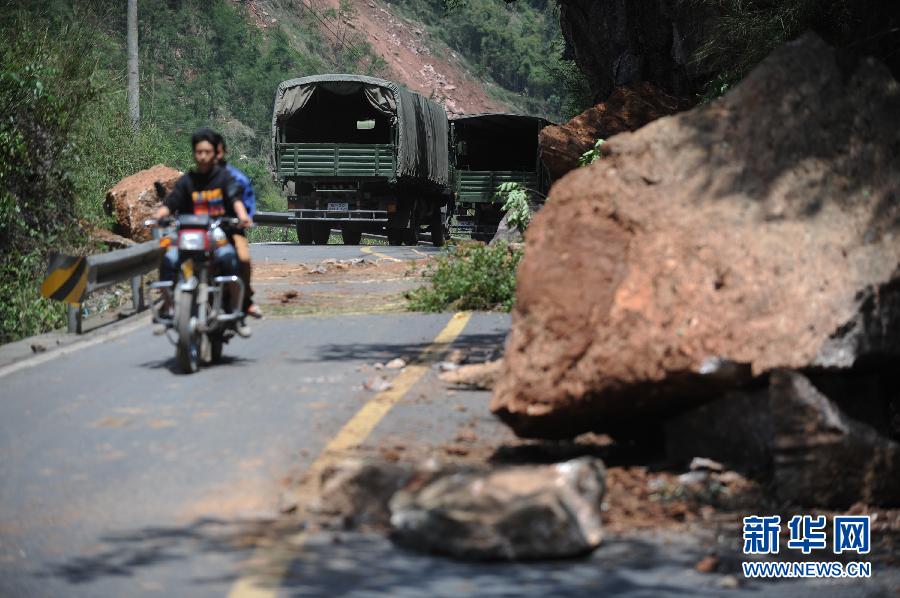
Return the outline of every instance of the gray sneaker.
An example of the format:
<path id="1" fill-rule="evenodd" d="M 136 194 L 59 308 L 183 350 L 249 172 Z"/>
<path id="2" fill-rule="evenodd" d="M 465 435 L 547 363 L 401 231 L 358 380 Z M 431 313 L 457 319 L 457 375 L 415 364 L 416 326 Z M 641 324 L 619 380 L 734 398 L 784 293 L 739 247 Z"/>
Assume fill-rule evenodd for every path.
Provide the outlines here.
<path id="1" fill-rule="evenodd" d="M 244 338 L 249 338 L 252 333 L 250 326 L 246 324 L 243 320 L 236 321 L 235 329 L 238 335 Z"/>

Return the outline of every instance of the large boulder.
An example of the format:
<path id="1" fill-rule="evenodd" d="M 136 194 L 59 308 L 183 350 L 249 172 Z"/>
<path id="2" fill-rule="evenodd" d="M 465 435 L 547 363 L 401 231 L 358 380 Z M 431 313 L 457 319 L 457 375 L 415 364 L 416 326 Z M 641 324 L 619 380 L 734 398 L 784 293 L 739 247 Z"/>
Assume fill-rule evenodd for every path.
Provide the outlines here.
<path id="1" fill-rule="evenodd" d="M 601 505 L 605 487 L 605 469 L 601 461 L 590 457 L 580 458 L 553 465 L 508 467 L 486 472 L 457 472 L 435 477 L 422 485 L 411 485 L 396 494 L 390 502 L 393 537 L 398 543 L 412 548 L 467 559 L 502 560 L 550 559 L 575 556 L 592 551 L 601 541 Z"/>
<path id="2" fill-rule="evenodd" d="M 685 102 L 663 92 L 648 82 L 616 88 L 607 100 L 586 110 L 563 125 L 551 125 L 542 129 L 539 135 L 541 158 L 554 181 L 579 166 L 579 157 L 592 148 L 598 139 L 605 139 L 622 132 L 633 131 L 661 117 L 673 114 L 688 107 Z"/>
<path id="3" fill-rule="evenodd" d="M 125 237 L 138 241 L 145 241 L 151 239 L 151 232 L 142 224 L 145 220 L 152 217 L 161 204 L 162 199 L 158 194 L 154 184 L 159 182 L 168 194 L 181 174 L 178 170 L 159 164 L 124 178 L 108 191 L 104 204 L 105 212 L 115 217 L 115 232 Z"/>
<path id="4" fill-rule="evenodd" d="M 883 66 L 869 59 L 848 67 L 818 37 L 807 35 L 780 48 L 723 98 L 685 113 L 660 119 L 637 131 L 614 136 L 605 146 L 607 155 L 591 166 L 572 172 L 554 186 L 545 208 L 533 219 L 518 276 L 517 298 L 503 366 L 491 404 L 492 410 L 522 436 L 564 438 L 589 430 L 614 432 L 640 429 L 781 369 L 842 371 L 860 367 L 886 367 L 900 356 L 900 87 Z"/>

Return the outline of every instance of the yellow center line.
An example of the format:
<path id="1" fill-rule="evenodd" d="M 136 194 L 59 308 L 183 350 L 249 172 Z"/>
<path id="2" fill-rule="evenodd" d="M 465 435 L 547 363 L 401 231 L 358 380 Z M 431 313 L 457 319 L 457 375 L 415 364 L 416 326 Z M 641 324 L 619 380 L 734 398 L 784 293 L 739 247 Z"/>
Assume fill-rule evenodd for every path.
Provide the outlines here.
<path id="1" fill-rule="evenodd" d="M 392 387 L 375 395 L 345 424 L 329 442 L 308 469 L 297 493 L 301 495 L 309 491 L 324 470 L 338 460 L 344 452 L 362 444 L 376 426 L 388 413 L 428 371 L 432 363 L 461 334 L 472 314 L 458 311 L 427 348 L 392 381 Z M 280 580 L 286 575 L 295 552 L 305 541 L 306 535 L 301 532 L 278 542 L 257 548 L 250 562 L 251 568 L 265 571 L 265 576 L 250 572 L 238 578 L 228 594 L 228 598 L 271 598 L 277 595 Z"/>
<path id="2" fill-rule="evenodd" d="M 361 252 L 379 257 L 385 259 L 396 262 L 402 262 L 403 260 L 384 254 L 375 250 L 368 246 L 360 249 Z"/>

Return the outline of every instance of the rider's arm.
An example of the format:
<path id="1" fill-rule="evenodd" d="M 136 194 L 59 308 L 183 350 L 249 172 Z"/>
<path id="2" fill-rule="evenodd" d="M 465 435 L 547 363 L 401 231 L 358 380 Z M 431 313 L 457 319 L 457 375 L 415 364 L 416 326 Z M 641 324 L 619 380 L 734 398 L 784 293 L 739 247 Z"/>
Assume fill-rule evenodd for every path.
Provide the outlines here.
<path id="1" fill-rule="evenodd" d="M 183 177 L 178 179 L 172 189 L 165 198 L 161 207 L 156 211 L 156 219 L 172 215 L 173 213 L 182 212 L 190 213 L 191 209 L 185 210 L 184 207 L 185 199 L 190 197 L 190 194 L 185 187 L 186 182 Z"/>
<path id="2" fill-rule="evenodd" d="M 252 226 L 252 220 L 249 216 L 243 203 L 242 200 L 238 200 L 233 203 L 233 207 L 236 215 L 240 221 L 242 228 L 246 228 Z"/>
<path id="3" fill-rule="evenodd" d="M 226 199 L 231 202 L 235 214 L 239 220 L 241 228 L 247 228 L 252 226 L 252 220 L 248 214 L 242 200 L 244 188 L 235 178 L 232 177 L 226 187 Z"/>

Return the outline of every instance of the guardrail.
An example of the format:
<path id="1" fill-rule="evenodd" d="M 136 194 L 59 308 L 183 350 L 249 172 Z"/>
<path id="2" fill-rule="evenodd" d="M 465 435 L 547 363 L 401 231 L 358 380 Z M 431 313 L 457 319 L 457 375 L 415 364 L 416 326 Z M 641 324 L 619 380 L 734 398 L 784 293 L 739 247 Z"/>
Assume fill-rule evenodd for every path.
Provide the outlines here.
<path id="1" fill-rule="evenodd" d="M 43 296 L 62 301 L 67 302 L 68 332 L 78 334 L 82 333 L 82 310 L 81 305 L 92 293 L 126 280 L 131 280 L 132 304 L 136 312 L 145 309 L 143 286 L 143 275 L 158 267 L 163 250 L 158 241 L 150 241 L 127 248 L 85 257 L 75 257 L 58 254 L 51 255 L 48 271 L 41 289 Z"/>
<path id="2" fill-rule="evenodd" d="M 254 224 L 267 226 L 286 227 L 293 228 L 296 224 L 296 222 L 291 214 L 287 212 L 256 212 L 253 218 Z"/>

